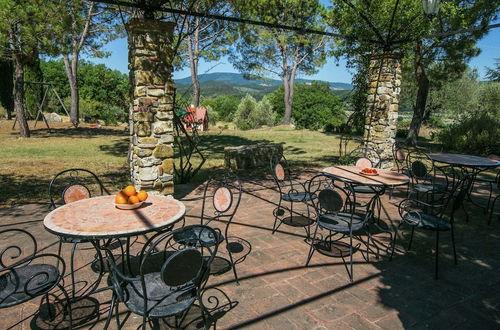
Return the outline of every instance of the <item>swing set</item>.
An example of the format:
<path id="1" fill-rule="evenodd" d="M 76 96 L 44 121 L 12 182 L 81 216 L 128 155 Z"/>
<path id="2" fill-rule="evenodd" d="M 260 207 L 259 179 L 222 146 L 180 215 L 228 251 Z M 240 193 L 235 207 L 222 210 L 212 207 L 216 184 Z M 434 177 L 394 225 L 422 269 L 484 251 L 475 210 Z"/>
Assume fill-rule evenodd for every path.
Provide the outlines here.
<path id="1" fill-rule="evenodd" d="M 34 127 L 35 129 L 39 119 L 41 118 L 45 124 L 50 133 L 51 129 L 47 119 L 43 112 L 44 107 L 51 91 L 55 95 L 59 103 L 67 115 L 70 116 L 65 106 L 54 85 L 52 82 L 36 82 L 26 81 L 24 85 L 41 85 L 43 90 L 43 96 L 41 101 L 36 110 L 36 114 L 34 116 L 29 109 L 24 109 L 27 117 L 35 120 Z M 12 127 L 14 130 L 18 119 L 16 118 Z"/>

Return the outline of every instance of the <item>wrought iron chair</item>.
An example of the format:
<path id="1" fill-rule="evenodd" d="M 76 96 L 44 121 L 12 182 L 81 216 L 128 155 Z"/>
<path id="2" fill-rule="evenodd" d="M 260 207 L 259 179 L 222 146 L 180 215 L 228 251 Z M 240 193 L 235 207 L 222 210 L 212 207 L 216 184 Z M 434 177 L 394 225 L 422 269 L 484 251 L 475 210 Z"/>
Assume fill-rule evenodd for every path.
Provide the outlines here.
<path id="1" fill-rule="evenodd" d="M 279 198 L 278 206 L 272 211 L 275 218 L 273 226 L 272 235 L 276 232 L 282 223 L 295 227 L 304 227 L 308 238 L 310 235 L 309 226 L 314 222 L 310 217 L 310 206 L 309 202 L 316 198 L 316 195 L 309 193 L 306 188 L 307 181 L 304 183 L 298 180 L 293 176 L 286 158 L 281 154 L 274 154 L 270 160 L 270 170 L 279 192 Z M 307 210 L 307 217 L 294 211 L 294 203 L 301 203 L 305 205 Z"/>
<path id="2" fill-rule="evenodd" d="M 492 221 L 493 215 L 497 201 L 499 201 L 500 199 L 500 171 L 499 171 L 495 179 L 496 179 L 497 191 L 497 196 L 493 198 L 493 192 L 492 194 L 493 188 L 493 184 L 491 183 L 489 199 L 488 201 L 489 213 L 488 225 L 490 225 Z M 500 221 L 500 216 L 499 214 L 497 222 L 498 221 Z"/>
<path id="3" fill-rule="evenodd" d="M 60 256 L 48 253 L 38 254 L 36 238 L 28 232 L 20 229 L 8 229 L 0 231 L 0 309 L 16 306 L 40 296 L 44 297 L 40 304 L 39 315 L 53 326 L 67 321 L 65 315 L 68 315 L 69 323 L 66 327 L 72 328 L 71 303 L 62 283 L 65 271 L 65 262 Z M 61 310 L 57 312 L 49 302 L 51 295 L 57 300 Z M 63 299 L 51 292 L 56 287 L 62 292 Z M 42 305 L 45 301 L 47 315 L 41 315 Z M 12 242 L 22 243 L 25 247 L 19 246 Z M 54 261 L 55 266 L 47 261 Z"/>
<path id="4" fill-rule="evenodd" d="M 381 157 L 379 153 L 375 150 L 367 146 L 363 146 L 355 149 L 350 152 L 349 158 L 355 160 L 355 167 L 366 168 L 378 168 L 381 163 Z M 375 192 L 373 187 L 368 186 L 364 185 L 351 184 L 352 189 L 355 193 L 360 194 L 369 195 L 373 196 L 376 192 Z M 347 192 L 351 191 L 348 187 Z"/>
<path id="5" fill-rule="evenodd" d="M 403 144 L 396 142 L 393 145 L 392 152 L 394 163 L 395 163 L 397 172 L 402 173 L 407 173 L 408 171 L 407 163 L 406 158 L 409 152 L 409 148 L 408 150 Z"/>
<path id="6" fill-rule="evenodd" d="M 454 173 L 452 168 L 449 166 L 444 166 L 440 167 L 435 165 L 429 158 L 426 153 L 419 151 L 413 151 L 408 154 L 406 159 L 407 163 L 408 173 L 410 177 L 410 187 L 408 196 L 410 197 L 414 192 L 417 196 L 417 200 L 421 194 L 425 194 L 426 199 L 434 199 L 437 193 L 438 197 L 441 193 L 448 191 L 450 186 L 449 179 L 450 173 Z M 450 172 L 446 173 L 448 169 Z"/>
<path id="7" fill-rule="evenodd" d="M 114 289 L 109 312 L 104 329 L 108 328 L 114 313 L 118 330 L 122 328 L 132 313 L 142 316 L 142 328 L 146 330 L 146 324 L 150 324 L 155 329 L 159 328 L 161 318 L 165 322 L 174 322 L 166 325 L 176 329 L 181 327 L 189 311 L 196 303 L 201 312 L 201 319 L 205 328 L 216 321 L 215 316 L 205 307 L 203 297 L 206 284 L 209 278 L 210 268 L 218 250 L 221 234 L 219 230 L 204 225 L 189 225 L 167 233 L 159 233 L 149 239 L 145 244 L 138 257 L 138 274 L 132 275 L 126 272 L 127 268 L 117 264 L 113 252 L 106 248 L 107 259 L 110 267 L 109 281 Z M 124 303 L 128 310 L 124 319 L 120 321 L 119 303 Z M 174 238 L 181 236 L 187 239 L 183 242 L 179 242 Z"/>
<path id="8" fill-rule="evenodd" d="M 242 194 L 242 187 L 241 182 L 237 176 L 231 172 L 223 171 L 210 178 L 205 185 L 200 220 L 200 225 L 210 226 L 220 224 L 224 225 L 224 233 L 215 237 L 215 240 L 207 241 L 203 243 L 210 246 L 224 242 L 225 251 L 220 248 L 211 269 L 211 275 L 217 275 L 222 274 L 232 269 L 236 282 L 239 284 L 236 265 L 244 261 L 246 257 L 251 251 L 251 244 L 246 240 L 236 236 L 230 235 L 229 228 L 234 217 L 240 205 Z M 189 237 L 184 237 L 184 232 L 180 232 L 173 236 L 177 242 L 188 244 Z M 227 252 L 227 258 L 221 256 Z"/>
<path id="9" fill-rule="evenodd" d="M 361 244 L 353 245 L 353 238 L 355 238 L 366 246 L 366 256 L 364 255 L 365 260 L 369 261 L 371 235 L 368 226 L 373 217 L 373 211 L 369 202 L 366 208 L 366 212 L 363 214 L 356 212 L 356 195 L 351 185 L 341 181 L 337 182 L 328 176 L 321 174 L 312 178 L 309 184 L 308 190 L 318 196 L 317 200 L 313 202 L 315 208 L 316 220 L 316 226 L 312 237 L 309 251 L 306 262 L 307 267 L 315 251 L 328 255 L 333 253 L 333 249 L 337 249 L 343 262 L 351 282 L 353 281 L 353 257 L 354 249 L 358 249 Z M 345 259 L 343 249 L 336 246 L 340 246 L 349 250 L 349 268 Z M 317 232 L 320 228 L 328 231 L 330 234 L 324 237 Z M 361 237 L 361 234 L 366 234 L 368 238 L 366 243 Z M 348 244 L 339 241 L 344 238 L 349 238 Z M 337 234 L 340 237 L 334 239 Z"/>
<path id="10" fill-rule="evenodd" d="M 488 186 L 489 195 L 485 210 L 486 212 L 490 211 L 490 206 L 493 213 L 493 208 L 498 197 L 493 198 L 494 187 L 500 187 L 500 171 L 499 169 L 494 177 L 476 177 L 474 180 L 473 185 L 480 184 Z M 500 161 L 500 156 L 493 154 L 491 154 L 487 157 L 492 160 Z M 487 224 L 491 224 L 492 215 L 491 213 Z"/>
<path id="11" fill-rule="evenodd" d="M 462 206 L 472 183 L 472 176 L 468 175 L 452 188 L 451 192 L 444 192 L 441 199 L 437 202 L 431 204 L 417 199 L 406 199 L 402 201 L 399 206 L 399 213 L 402 220 L 398 226 L 395 235 L 390 259 L 392 259 L 394 252 L 398 233 L 403 224 L 411 226 L 411 232 L 408 249 L 410 250 L 412 243 L 415 228 L 432 231 L 436 232 L 435 263 L 435 278 L 438 279 L 439 233 L 446 231 L 450 231 L 455 265 L 457 262 L 454 232 L 454 224 L 455 214 Z M 445 218 L 445 213 L 451 205 L 451 209 L 448 218 Z"/>
<path id="12" fill-rule="evenodd" d="M 363 146 L 357 148 L 353 150 L 349 153 L 349 158 L 355 160 L 355 166 L 365 168 L 378 168 L 381 163 L 381 157 L 379 153 L 374 149 L 367 146 Z"/>
<path id="13" fill-rule="evenodd" d="M 49 184 L 49 194 L 50 204 L 53 209 L 65 204 L 87 198 L 109 194 L 109 192 L 104 186 L 96 174 L 86 169 L 72 168 L 60 172 L 53 177 Z M 81 243 L 88 243 L 89 241 L 84 239 L 68 238 L 59 236 L 58 254 L 61 255 L 61 252 L 63 243 L 68 243 L 73 244 L 71 252 L 70 263 L 70 274 L 73 290 L 72 295 L 74 298 L 76 286 L 74 272 L 74 261 L 77 245 Z"/>

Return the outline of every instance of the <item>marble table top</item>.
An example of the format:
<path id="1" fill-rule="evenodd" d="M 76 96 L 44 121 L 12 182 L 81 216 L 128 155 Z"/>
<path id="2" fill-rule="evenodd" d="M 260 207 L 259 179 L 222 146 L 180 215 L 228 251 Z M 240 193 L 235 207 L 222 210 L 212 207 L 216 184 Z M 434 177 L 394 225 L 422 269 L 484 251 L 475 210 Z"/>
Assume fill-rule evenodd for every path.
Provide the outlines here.
<path id="1" fill-rule="evenodd" d="M 323 169 L 322 172 L 328 175 L 331 175 L 340 179 L 371 186 L 395 186 L 408 184 L 410 180 L 408 176 L 395 171 L 380 169 L 376 169 L 379 175 L 375 176 L 371 176 L 360 173 L 364 168 L 353 166 L 332 166 Z"/>
<path id="2" fill-rule="evenodd" d="M 116 208 L 114 202 L 115 196 L 102 196 L 84 199 L 64 205 L 50 212 L 44 219 L 44 225 L 47 230 L 57 235 L 91 239 L 122 237 L 137 235 L 164 228 L 182 219 L 185 213 L 185 207 L 183 203 L 170 197 L 150 195 L 140 208 L 132 210 L 124 210 Z"/>

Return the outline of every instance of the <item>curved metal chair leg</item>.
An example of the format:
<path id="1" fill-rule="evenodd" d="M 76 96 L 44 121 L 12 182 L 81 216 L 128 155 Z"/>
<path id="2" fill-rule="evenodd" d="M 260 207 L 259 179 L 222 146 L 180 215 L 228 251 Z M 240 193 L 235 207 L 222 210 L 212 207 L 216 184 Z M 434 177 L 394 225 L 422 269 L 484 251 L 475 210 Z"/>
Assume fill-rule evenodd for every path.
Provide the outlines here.
<path id="1" fill-rule="evenodd" d="M 495 198 L 491 204 L 489 220 L 488 221 L 488 225 L 491 225 L 492 220 L 495 207 L 496 202 L 499 200 L 500 196 L 500 193 L 499 195 L 495 197 Z M 500 214 L 498 220 L 500 221 Z"/>
<path id="2" fill-rule="evenodd" d="M 397 238 L 397 236 L 399 232 L 400 228 L 404 223 L 403 220 L 398 226 L 396 229 L 394 236 L 392 247 L 392 250 L 390 256 L 390 260 L 392 260 L 394 254 Z"/>
<path id="3" fill-rule="evenodd" d="M 350 278 L 350 282 L 353 282 L 353 254 L 352 237 L 352 233 L 350 233 L 350 248 L 349 246 L 350 254 L 350 272 L 349 276 Z"/>
<path id="4" fill-rule="evenodd" d="M 412 229 L 409 243 L 407 251 L 409 251 L 411 249 L 414 233 L 415 228 L 416 227 L 412 226 Z"/>
<path id="5" fill-rule="evenodd" d="M 115 306 L 116 301 L 116 297 L 114 293 L 110 304 L 110 307 L 106 321 L 103 329 L 108 329 L 109 326 L 113 315 L 113 311 Z"/>
<path id="6" fill-rule="evenodd" d="M 305 266 L 308 266 L 309 263 L 315 250 L 314 245 L 314 241 L 316 237 L 317 232 L 319 225 L 319 223 L 317 223 L 313 236 L 312 235 L 311 240 L 310 249 L 307 257 Z"/>
<path id="7" fill-rule="evenodd" d="M 454 257 L 454 264 L 457 265 L 457 256 L 455 243 L 453 223 L 451 226 L 451 233 L 452 245 Z"/>
<path id="8" fill-rule="evenodd" d="M 74 259 L 77 243 L 73 243 L 70 260 L 70 274 L 72 286 L 72 296 L 74 299 L 75 295 L 76 287 L 74 271 Z"/>

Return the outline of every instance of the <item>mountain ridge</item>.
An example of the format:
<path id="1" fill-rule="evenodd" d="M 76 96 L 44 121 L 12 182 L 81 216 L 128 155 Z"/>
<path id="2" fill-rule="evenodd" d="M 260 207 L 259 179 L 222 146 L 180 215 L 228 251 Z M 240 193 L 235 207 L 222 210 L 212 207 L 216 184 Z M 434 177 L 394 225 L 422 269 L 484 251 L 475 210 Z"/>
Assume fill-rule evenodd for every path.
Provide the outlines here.
<path id="1" fill-rule="evenodd" d="M 260 80 L 246 79 L 243 74 L 237 73 L 217 72 L 212 73 L 208 73 L 199 75 L 199 79 L 200 83 L 205 83 L 210 81 L 214 81 L 222 83 L 243 86 L 256 85 L 263 86 L 276 87 L 282 85 L 282 81 L 273 79 L 265 80 Z M 308 83 L 315 81 L 325 82 L 329 83 L 333 90 L 352 90 L 352 85 L 347 83 L 337 82 L 333 82 L 317 80 L 305 79 L 299 78 L 301 79 L 296 79 L 296 83 Z M 174 79 L 175 83 L 180 85 L 184 85 L 184 87 L 190 86 L 192 84 L 190 75 L 187 77 L 178 79 Z"/>

